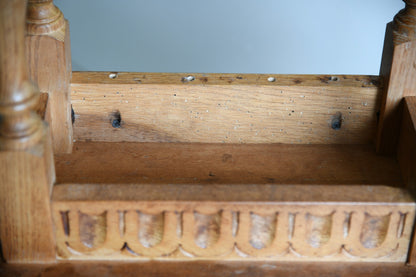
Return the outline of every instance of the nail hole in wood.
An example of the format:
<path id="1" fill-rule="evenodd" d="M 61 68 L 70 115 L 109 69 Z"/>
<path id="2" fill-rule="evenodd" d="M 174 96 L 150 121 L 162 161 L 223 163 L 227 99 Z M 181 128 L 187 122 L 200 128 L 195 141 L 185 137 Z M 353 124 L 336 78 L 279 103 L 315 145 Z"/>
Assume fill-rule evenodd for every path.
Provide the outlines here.
<path id="1" fill-rule="evenodd" d="M 120 111 L 117 110 L 110 114 L 110 123 L 111 123 L 113 128 L 121 128 L 122 123 Z"/>
<path id="2" fill-rule="evenodd" d="M 341 129 L 343 118 L 342 120 L 342 116 L 341 112 L 337 112 L 336 114 L 331 117 L 331 128 L 335 130 L 337 130 Z"/>

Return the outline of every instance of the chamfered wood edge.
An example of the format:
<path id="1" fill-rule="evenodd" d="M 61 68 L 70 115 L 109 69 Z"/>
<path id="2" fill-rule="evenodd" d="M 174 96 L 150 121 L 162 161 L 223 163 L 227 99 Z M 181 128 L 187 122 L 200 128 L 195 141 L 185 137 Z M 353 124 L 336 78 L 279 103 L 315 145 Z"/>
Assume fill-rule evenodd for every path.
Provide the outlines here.
<path id="1" fill-rule="evenodd" d="M 298 202 L 305 202 L 309 203 L 318 202 L 331 202 L 338 203 L 342 202 L 373 203 L 391 203 L 412 204 L 415 200 L 406 189 L 386 186 L 366 185 L 299 185 L 247 184 L 243 185 L 233 184 L 208 184 L 204 185 L 194 184 L 79 184 L 60 184 L 54 186 L 52 201 L 67 201 L 86 202 L 91 201 L 104 202 L 109 201 L 122 202 L 139 201 L 162 204 L 167 202 L 178 201 L 193 202 L 197 201 L 209 202 L 240 203 L 252 203 L 261 202 L 268 203 L 281 202 L 285 203 Z"/>
<path id="2" fill-rule="evenodd" d="M 139 72 L 103 72 L 81 71 L 74 71 L 72 74 L 72 79 L 71 83 L 74 87 L 78 84 L 161 84 L 208 85 L 261 85 L 284 86 L 300 86 L 323 87 L 348 87 L 365 88 L 380 87 L 382 83 L 379 76 L 367 75 L 328 75 L 284 74 L 249 74 L 227 73 L 161 73 Z"/>

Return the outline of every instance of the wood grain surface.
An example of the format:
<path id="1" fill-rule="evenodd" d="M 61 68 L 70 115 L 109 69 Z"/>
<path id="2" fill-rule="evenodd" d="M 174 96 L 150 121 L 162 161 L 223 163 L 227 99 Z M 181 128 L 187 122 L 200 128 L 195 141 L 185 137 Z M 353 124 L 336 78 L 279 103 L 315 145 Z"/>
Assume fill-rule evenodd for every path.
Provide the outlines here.
<path id="1" fill-rule="evenodd" d="M 68 260 L 141 260 L 154 259 L 167 261 L 178 260 L 219 260 L 248 261 L 252 260 L 287 261 L 334 261 L 373 262 L 378 261 L 406 263 L 415 212 L 415 204 L 411 202 L 405 203 L 390 202 L 386 203 L 362 202 L 280 202 L 270 198 L 266 201 L 229 201 L 220 198 L 212 201 L 184 201 L 176 199 L 169 201 L 140 201 L 140 197 L 129 201 L 108 200 L 64 201 L 53 199 L 53 214 L 56 233 L 58 258 Z M 124 187 L 113 190 L 114 199 Z"/>
<path id="2" fill-rule="evenodd" d="M 318 87 L 322 86 L 327 87 L 345 87 L 362 88 L 364 87 L 371 88 L 379 86 L 380 80 L 378 76 L 364 75 L 315 75 L 285 74 L 250 74 L 228 73 L 161 73 L 131 72 L 73 72 L 72 84 L 113 84 L 165 84 L 212 85 L 256 85 L 277 86 Z"/>
<path id="3" fill-rule="evenodd" d="M 50 124 L 54 153 L 70 153 L 72 149 L 73 138 L 71 114 L 70 89 L 71 73 L 72 75 L 69 24 L 65 20 L 61 11 L 54 5 L 52 0 L 42 1 L 33 0 L 29 1 L 26 22 L 26 35 L 25 40 L 26 52 L 30 77 L 37 85 L 40 91 L 49 94 L 48 104 L 46 112 L 46 121 Z"/>
<path id="4" fill-rule="evenodd" d="M 60 184 L 54 187 L 53 198 L 56 201 L 149 201 L 209 201 L 213 202 L 217 201 L 246 202 L 267 202 L 271 201 L 288 202 L 298 201 L 303 202 L 363 202 L 382 203 L 386 202 L 407 203 L 414 202 L 410 193 L 404 188 L 379 185 L 319 185 L 321 184 L 307 185 L 249 184 L 207 184 L 203 185 L 193 184 L 117 184 Z"/>
<path id="5" fill-rule="evenodd" d="M 55 241 L 53 231 L 50 201 L 50 195 L 55 178 L 51 142 L 48 130 L 34 110 L 39 107 L 39 93 L 29 81 L 25 53 L 24 37 L 26 6 L 26 1 L 22 0 L 0 1 L 0 128 L 0 234 L 2 257 L 9 263 L 34 263 L 51 262 L 56 260 Z"/>
<path id="6" fill-rule="evenodd" d="M 184 262 L 168 262 L 149 261 L 145 262 L 60 262 L 56 264 L 31 265 L 21 266 L 0 264 L 0 275 L 6 277 L 24 276 L 51 277 L 57 276 L 70 277 L 97 276 L 98 273 L 102 276 L 123 276 L 128 277 L 145 276 L 154 277 L 169 276 L 173 277 L 194 276 L 201 277 L 216 276 L 239 277 L 273 277 L 277 276 L 288 277 L 331 277 L 335 276 L 340 277 L 412 277 L 416 275 L 416 267 L 406 266 L 402 264 L 390 263 L 352 263 L 348 262 L 342 263 L 338 262 L 334 263 L 304 262 L 230 262 L 208 262 L 204 261 Z"/>
<path id="7" fill-rule="evenodd" d="M 416 54 L 416 0 L 403 0 L 406 4 L 405 8 L 398 12 L 392 21 L 387 25 L 380 74 L 384 83 L 384 89 L 382 101 L 376 142 L 377 148 L 380 153 L 396 155 L 402 116 L 403 102 L 403 98 L 407 96 L 415 96 L 416 84 L 415 78 L 416 70 L 415 64 Z"/>
<path id="8" fill-rule="evenodd" d="M 233 260 L 330 261 L 405 262 L 411 234 L 415 206 L 413 198 L 402 186 L 400 171 L 394 158 L 378 156 L 371 145 L 288 145 L 276 144 L 248 145 L 237 144 L 129 143 L 77 142 L 71 155 L 56 155 L 58 180 L 52 196 L 59 259 L 81 260 L 140 260 L 145 259 L 180 260 Z"/>
<path id="9" fill-rule="evenodd" d="M 374 138 L 377 113 L 380 97 L 377 77 L 367 76 L 287 75 L 271 75 L 201 74 L 130 73 L 92 72 L 74 72 L 71 87 L 72 104 L 75 112 L 74 139 L 80 141 L 184 142 L 221 143 L 249 143 L 328 144 L 332 143 L 345 144 L 371 143 Z M 193 77 L 192 81 L 185 81 L 189 77 Z M 273 83 L 267 80 L 274 77 Z"/>
<path id="10" fill-rule="evenodd" d="M 400 170 L 395 159 L 376 155 L 372 145 L 321 145 L 245 144 L 203 144 L 181 143 L 131 143 L 77 142 L 74 146 L 74 150 L 72 154 L 55 155 L 56 171 L 58 184 L 68 183 L 123 184 L 133 183 L 152 184 L 307 184 L 358 184 L 398 186 L 402 184 Z"/>
<path id="11" fill-rule="evenodd" d="M 55 249 L 55 239 L 53 231 L 52 220 L 50 206 L 50 195 L 54 181 L 54 176 L 52 155 L 50 141 L 37 145 L 40 150 L 31 152 L 0 152 L 0 164 L 1 168 L 0 175 L 0 209 L 1 239 L 3 255 L 8 262 L 15 263 L 28 263 L 33 262 L 38 263 L 55 261 L 56 256 Z"/>
<path id="12" fill-rule="evenodd" d="M 403 109 L 403 98 L 407 96 L 415 96 L 416 86 L 416 69 L 414 61 L 416 60 L 416 40 L 414 40 L 394 46 L 391 69 L 389 73 L 387 85 L 383 98 L 381 109 L 379 125 L 378 129 L 377 148 L 379 152 L 389 154 L 396 153 Z"/>
<path id="13" fill-rule="evenodd" d="M 397 155 L 403 177 L 404 183 L 407 188 L 415 195 L 416 193 L 416 97 L 406 97 L 405 99 L 403 117 L 402 121 L 401 130 Z M 410 247 L 409 259 L 409 263 L 416 266 L 416 239 L 415 234 L 416 228 L 415 228 L 412 245 Z"/>

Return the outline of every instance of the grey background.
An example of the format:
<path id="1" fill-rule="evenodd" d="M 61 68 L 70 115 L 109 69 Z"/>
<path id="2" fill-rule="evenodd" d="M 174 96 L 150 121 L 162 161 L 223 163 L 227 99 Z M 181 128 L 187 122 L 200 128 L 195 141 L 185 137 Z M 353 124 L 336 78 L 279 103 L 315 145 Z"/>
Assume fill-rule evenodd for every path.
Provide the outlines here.
<path id="1" fill-rule="evenodd" d="M 193 72 L 311 74 L 378 74 L 386 25 L 405 4 L 398 0 L 256 0 L 118 0 L 55 0 L 55 4 L 63 11 L 70 23 L 73 71 L 100 71 L 175 72 Z"/>

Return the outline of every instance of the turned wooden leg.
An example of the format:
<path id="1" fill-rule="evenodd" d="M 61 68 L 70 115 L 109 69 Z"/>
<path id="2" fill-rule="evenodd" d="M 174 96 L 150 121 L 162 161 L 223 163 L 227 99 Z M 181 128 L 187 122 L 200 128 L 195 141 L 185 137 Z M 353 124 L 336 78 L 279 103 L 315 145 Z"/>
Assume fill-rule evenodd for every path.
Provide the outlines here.
<path id="1" fill-rule="evenodd" d="M 71 153 L 73 143 L 72 130 L 71 107 L 70 99 L 71 59 L 69 25 L 65 19 L 61 11 L 54 5 L 52 0 L 29 0 L 26 22 L 26 53 L 28 60 L 30 78 L 36 82 L 41 92 L 45 92 L 49 94 L 49 99 L 46 114 L 46 121 L 50 124 L 53 142 L 53 147 L 54 153 Z"/>
<path id="2" fill-rule="evenodd" d="M 7 262 L 16 263 L 39 262 L 48 262 L 55 261 L 55 242 L 51 217 L 50 196 L 55 177 L 51 144 L 47 129 L 41 119 L 34 111 L 38 104 L 39 92 L 31 83 L 28 77 L 24 41 L 26 5 L 26 0 L 1 0 L 0 5 L 0 165 L 0 233 L 3 255 Z"/>

